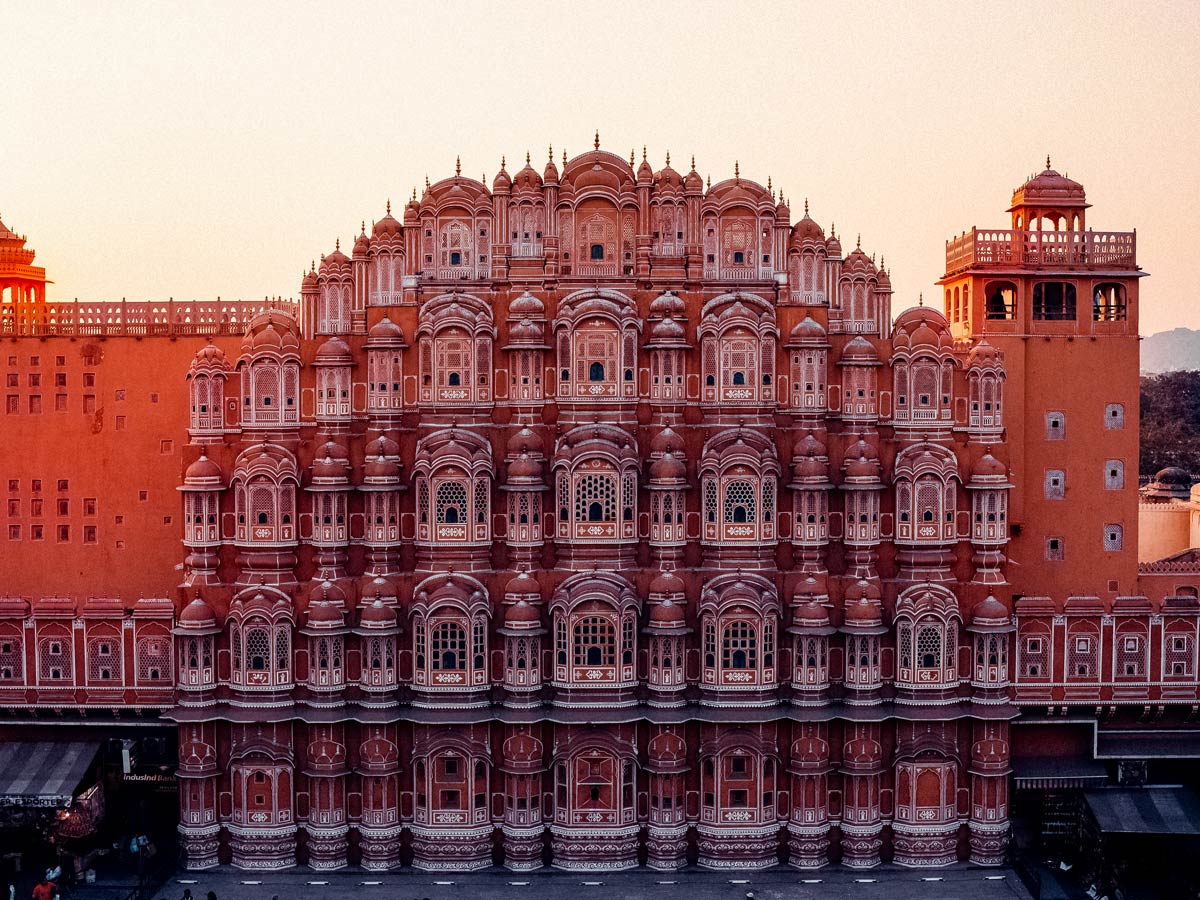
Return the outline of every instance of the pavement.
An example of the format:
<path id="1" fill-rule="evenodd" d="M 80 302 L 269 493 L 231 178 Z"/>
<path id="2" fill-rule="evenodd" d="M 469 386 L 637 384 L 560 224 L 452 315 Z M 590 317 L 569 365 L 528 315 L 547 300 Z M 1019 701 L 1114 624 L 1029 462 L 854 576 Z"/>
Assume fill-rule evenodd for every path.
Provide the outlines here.
<path id="1" fill-rule="evenodd" d="M 428 873 L 409 869 L 380 873 L 351 868 L 323 874 L 304 868 L 258 874 L 225 866 L 203 872 L 177 873 L 145 900 L 179 900 L 187 888 L 197 900 L 214 890 L 219 900 L 321 900 L 356 895 L 356 900 L 551 900 L 713 900 L 1032 900 L 1016 873 L 1010 868 L 984 869 L 959 865 L 939 870 L 913 870 L 888 865 L 860 872 L 833 866 L 810 873 L 784 867 L 748 872 L 717 872 L 693 867 L 677 873 L 661 873 L 642 868 L 619 873 L 583 873 L 546 869 L 526 874 L 494 868 L 473 873 Z M 69 900 L 125 900 L 130 889 L 113 885 L 77 887 Z"/>

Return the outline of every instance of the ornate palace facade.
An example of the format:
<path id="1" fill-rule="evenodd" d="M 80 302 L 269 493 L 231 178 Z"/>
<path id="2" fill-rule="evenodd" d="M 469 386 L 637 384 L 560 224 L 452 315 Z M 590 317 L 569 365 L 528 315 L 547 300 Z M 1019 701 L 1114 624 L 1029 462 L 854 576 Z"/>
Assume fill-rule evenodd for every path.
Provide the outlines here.
<path id="1" fill-rule="evenodd" d="M 1078 719 L 1054 722 L 1058 708 L 1150 703 L 1196 703 L 1196 594 L 1171 580 L 1140 591 L 1136 557 L 1136 270 L 1132 235 L 1083 231 L 1083 188 L 1047 168 L 1013 195 L 1013 229 L 967 235 L 948 244 L 944 313 L 919 305 L 893 318 L 887 269 L 804 214 L 796 223 L 781 195 L 736 174 L 716 184 L 600 150 L 481 182 L 456 173 L 360 232 L 348 256 L 339 246 L 304 275 L 298 313 L 266 309 L 241 326 L 196 328 L 212 335 L 162 388 L 179 414 L 183 559 L 172 642 L 182 838 L 189 866 L 427 868 L 727 867 L 1000 864 L 1006 851 L 1017 704 L 1030 709 L 1029 756 L 1079 740 Z M 1055 385 L 1049 347 L 1089 366 L 1122 365 L 1107 395 Z M 32 642 L 45 603 L 13 600 L 0 613 L 30 671 L 46 665 Z M 16 332 L 82 336 L 20 297 Z M 1050 501 L 1070 470 L 1083 489 L 1065 508 Z M 43 682 L 12 676 L 29 703 L 42 703 Z M 73 677 L 60 690 L 85 695 L 92 682 Z M 76 657 L 90 667 L 92 647 L 81 636 Z M 1075 665 L 1085 631 L 1091 668 Z"/>

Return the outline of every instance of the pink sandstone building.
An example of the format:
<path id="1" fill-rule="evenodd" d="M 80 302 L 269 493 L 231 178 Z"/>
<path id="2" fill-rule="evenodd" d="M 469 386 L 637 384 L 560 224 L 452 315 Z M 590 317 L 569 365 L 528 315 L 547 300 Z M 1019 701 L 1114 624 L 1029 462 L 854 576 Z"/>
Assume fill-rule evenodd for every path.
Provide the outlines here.
<path id="1" fill-rule="evenodd" d="M 1023 796 L 1037 817 L 1088 784 L 1155 776 L 1146 754 L 1185 753 L 1197 709 L 1198 568 L 1139 569 L 1137 554 L 1138 284 L 1134 233 L 1092 231 L 1082 186 L 1048 167 L 1014 191 L 1007 228 L 973 229 L 947 242 L 943 310 L 921 305 L 894 315 L 886 265 L 741 172 L 717 182 L 600 150 L 479 181 L 454 172 L 307 268 L 297 304 L 50 304 L 23 238 L 0 230 L 0 322 L 7 381 L 6 457 L 8 566 L 0 602 L 0 699 L 9 738 L 176 735 L 179 837 L 187 866 L 467 869 L 730 867 L 1001 864 L 1015 804 Z"/>

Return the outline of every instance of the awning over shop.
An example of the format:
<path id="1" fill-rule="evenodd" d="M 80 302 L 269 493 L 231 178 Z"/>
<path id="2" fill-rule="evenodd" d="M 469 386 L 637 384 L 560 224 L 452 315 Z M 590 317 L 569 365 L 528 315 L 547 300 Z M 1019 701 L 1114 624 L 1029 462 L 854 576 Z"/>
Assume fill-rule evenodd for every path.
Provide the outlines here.
<path id="1" fill-rule="evenodd" d="M 1108 781 L 1107 766 L 1094 760 L 1075 757 L 1026 757 L 1013 760 L 1015 786 L 1019 789 L 1069 789 L 1101 786 Z"/>
<path id="2" fill-rule="evenodd" d="M 1096 746 L 1096 757 L 1107 759 L 1187 759 L 1200 758 L 1200 730 L 1177 731 L 1150 729 L 1138 729 L 1106 731 L 1102 729 L 1097 733 Z"/>
<path id="3" fill-rule="evenodd" d="M 1088 790 L 1084 795 L 1102 833 L 1109 834 L 1129 833 L 1152 834 L 1200 835 L 1200 797 L 1189 788 L 1150 788 Z"/>
<path id="4" fill-rule="evenodd" d="M 20 806 L 65 807 L 69 805 L 97 755 L 101 743 L 84 741 L 0 742 L 0 806 Z"/>

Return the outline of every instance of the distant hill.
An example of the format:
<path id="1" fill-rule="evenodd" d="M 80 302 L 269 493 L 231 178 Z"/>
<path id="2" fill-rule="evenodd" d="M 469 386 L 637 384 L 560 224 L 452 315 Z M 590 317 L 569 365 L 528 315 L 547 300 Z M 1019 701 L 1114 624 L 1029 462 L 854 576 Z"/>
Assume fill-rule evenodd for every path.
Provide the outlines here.
<path id="1" fill-rule="evenodd" d="M 1152 374 L 1171 371 L 1200 369 L 1200 331 L 1181 327 L 1147 336 L 1141 341 L 1141 357 L 1140 368 L 1143 373 Z"/>

